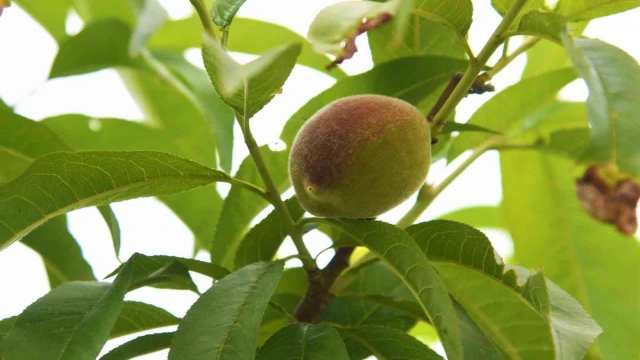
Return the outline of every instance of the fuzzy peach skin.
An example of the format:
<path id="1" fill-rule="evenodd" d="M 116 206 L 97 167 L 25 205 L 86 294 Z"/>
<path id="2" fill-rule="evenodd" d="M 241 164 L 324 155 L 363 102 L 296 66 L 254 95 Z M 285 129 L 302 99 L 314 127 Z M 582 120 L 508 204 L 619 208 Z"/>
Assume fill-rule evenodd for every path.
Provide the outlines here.
<path id="1" fill-rule="evenodd" d="M 399 205 L 419 189 L 425 181 L 431 161 L 430 129 L 424 115 L 412 105 L 400 99 L 377 95 L 359 95 L 339 99 L 324 107 L 305 123 L 298 133 L 292 146 L 289 161 L 289 173 L 299 201 L 308 212 L 316 216 L 354 218 L 373 218 Z"/>

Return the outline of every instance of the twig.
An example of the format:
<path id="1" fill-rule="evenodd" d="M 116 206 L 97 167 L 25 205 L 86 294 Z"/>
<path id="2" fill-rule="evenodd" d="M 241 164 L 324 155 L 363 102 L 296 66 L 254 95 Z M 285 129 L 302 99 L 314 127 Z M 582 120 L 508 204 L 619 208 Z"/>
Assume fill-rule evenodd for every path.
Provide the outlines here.
<path id="1" fill-rule="evenodd" d="M 189 0 L 195 9 L 205 30 L 213 39 L 217 39 L 217 37 L 211 16 L 208 11 L 207 6 L 204 0 Z"/>
<path id="2" fill-rule="evenodd" d="M 432 139 L 438 137 L 442 130 L 446 121 L 454 110 L 457 105 L 468 93 L 470 88 L 477 80 L 477 78 L 491 56 L 495 51 L 504 41 L 502 37 L 503 33 L 507 31 L 516 18 L 518 14 L 524 6 L 527 0 L 515 0 L 510 8 L 498 26 L 474 61 L 470 61 L 469 65 L 459 83 L 434 118 L 431 127 L 431 133 Z"/>
<path id="3" fill-rule="evenodd" d="M 401 228 L 405 228 L 413 224 L 442 191 L 447 187 L 480 156 L 494 145 L 495 140 L 492 139 L 473 149 L 471 155 L 450 174 L 436 186 L 425 184 L 420 190 L 416 201 L 411 209 L 400 219 L 396 225 Z"/>
<path id="4" fill-rule="evenodd" d="M 502 70 L 520 55 L 524 53 L 540 41 L 540 38 L 536 37 L 528 40 L 516 49 L 513 53 L 509 55 L 505 55 L 497 62 L 493 68 L 480 75 L 478 78 L 485 82 L 491 80 L 496 74 Z"/>

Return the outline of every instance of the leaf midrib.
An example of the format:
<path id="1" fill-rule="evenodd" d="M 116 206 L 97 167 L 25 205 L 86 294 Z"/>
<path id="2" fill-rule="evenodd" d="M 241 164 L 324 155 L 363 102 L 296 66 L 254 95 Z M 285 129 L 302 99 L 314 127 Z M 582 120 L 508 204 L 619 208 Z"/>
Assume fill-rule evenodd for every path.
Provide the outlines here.
<path id="1" fill-rule="evenodd" d="M 225 177 L 218 178 L 221 174 L 215 175 L 174 175 L 159 177 L 131 183 L 126 185 L 114 188 L 105 192 L 84 198 L 79 201 L 63 207 L 46 215 L 39 220 L 16 232 L 7 227 L 13 234 L 4 244 L 0 244 L 0 251 L 14 242 L 20 239 L 40 225 L 56 216 L 61 215 L 73 210 L 85 207 L 89 204 L 102 198 L 107 198 L 118 193 L 166 180 L 172 180 L 176 179 L 183 180 L 205 180 L 210 182 L 229 182 L 229 179 Z M 196 187 L 206 186 L 205 184 Z"/>

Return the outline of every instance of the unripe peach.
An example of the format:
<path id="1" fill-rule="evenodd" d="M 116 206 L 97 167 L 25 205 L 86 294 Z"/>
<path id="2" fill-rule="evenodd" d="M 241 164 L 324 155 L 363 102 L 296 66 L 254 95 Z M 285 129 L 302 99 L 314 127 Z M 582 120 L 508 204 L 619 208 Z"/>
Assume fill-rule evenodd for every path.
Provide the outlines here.
<path id="1" fill-rule="evenodd" d="M 380 95 L 360 95 L 342 98 L 327 105 L 306 122 L 297 135 L 292 146 L 289 161 L 290 177 L 300 203 L 308 212 L 317 216 L 355 218 L 370 218 L 375 217 L 395 207 L 412 195 L 425 181 L 429 169 L 431 157 L 430 129 L 424 115 L 412 105 L 399 99 Z"/>

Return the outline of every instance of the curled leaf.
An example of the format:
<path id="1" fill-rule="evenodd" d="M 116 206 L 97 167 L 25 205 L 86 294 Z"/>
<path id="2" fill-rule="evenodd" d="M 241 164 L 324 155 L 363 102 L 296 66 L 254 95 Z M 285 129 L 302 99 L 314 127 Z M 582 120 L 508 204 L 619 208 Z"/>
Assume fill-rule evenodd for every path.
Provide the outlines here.
<path id="1" fill-rule="evenodd" d="M 634 235 L 638 228 L 638 221 L 636 211 L 637 204 L 640 197 L 640 185 L 629 178 L 617 180 L 611 180 L 603 170 L 606 170 L 595 165 L 588 168 L 583 177 L 577 181 L 577 195 L 584 209 L 593 217 L 603 222 L 615 225 L 620 232 L 626 235 Z"/>
<path id="2" fill-rule="evenodd" d="M 344 61 L 353 57 L 353 56 L 358 50 L 355 43 L 356 38 L 360 35 L 385 23 L 389 21 L 393 18 L 393 14 L 385 12 L 370 20 L 364 19 L 358 27 L 356 32 L 345 40 L 343 54 L 330 63 L 327 67 L 327 69 L 331 69 L 340 64 Z"/>
<path id="3" fill-rule="evenodd" d="M 327 66 L 327 70 L 334 67 L 353 56 L 357 50 L 355 43 L 356 38 L 360 35 L 390 21 L 397 14 L 401 0 L 393 0 L 385 3 L 381 3 L 365 1 L 349 1 L 337 3 L 322 10 L 313 21 L 309 29 L 308 38 L 316 52 L 330 54 L 336 56 L 335 60 Z"/>

